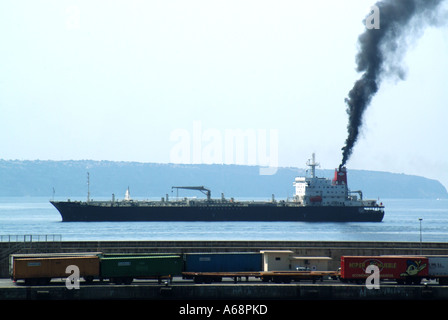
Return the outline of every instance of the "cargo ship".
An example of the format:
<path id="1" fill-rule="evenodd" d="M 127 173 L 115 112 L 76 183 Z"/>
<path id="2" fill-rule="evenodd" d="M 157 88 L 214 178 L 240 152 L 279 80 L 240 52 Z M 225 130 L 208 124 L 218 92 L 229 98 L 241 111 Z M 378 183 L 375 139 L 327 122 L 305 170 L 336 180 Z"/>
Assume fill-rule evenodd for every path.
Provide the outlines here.
<path id="1" fill-rule="evenodd" d="M 374 200 L 364 200 L 361 191 L 352 191 L 348 189 L 346 167 L 335 168 L 334 179 L 317 177 L 315 155 L 306 163 L 310 168 L 308 176 L 302 177 L 296 177 L 293 183 L 295 194 L 291 199 L 283 200 L 276 200 L 273 195 L 270 201 L 240 201 L 233 198 L 227 200 L 223 195 L 218 199 L 211 198 L 211 191 L 203 186 L 173 186 L 172 189 L 187 189 L 200 191 L 207 196 L 203 199 L 192 198 L 169 199 L 168 195 L 156 201 L 144 200 L 131 200 L 128 190 L 124 200 L 117 200 L 112 195 L 112 200 L 104 201 L 91 201 L 89 191 L 87 201 L 50 201 L 61 215 L 63 221 L 209 221 L 301 221 L 324 222 L 381 222 L 384 216 L 384 205 Z"/>

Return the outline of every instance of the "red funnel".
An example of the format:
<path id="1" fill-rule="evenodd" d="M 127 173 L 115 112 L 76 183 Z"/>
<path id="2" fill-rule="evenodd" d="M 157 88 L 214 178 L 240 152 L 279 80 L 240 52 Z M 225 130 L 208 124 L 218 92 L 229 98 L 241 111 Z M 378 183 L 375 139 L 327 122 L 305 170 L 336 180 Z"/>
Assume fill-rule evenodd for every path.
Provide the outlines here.
<path id="1" fill-rule="evenodd" d="M 338 170 L 339 169 L 335 169 L 335 172 L 334 177 L 332 181 L 335 186 L 335 184 L 339 185 L 343 184 L 347 185 L 347 171 L 345 167 L 343 167 Z"/>

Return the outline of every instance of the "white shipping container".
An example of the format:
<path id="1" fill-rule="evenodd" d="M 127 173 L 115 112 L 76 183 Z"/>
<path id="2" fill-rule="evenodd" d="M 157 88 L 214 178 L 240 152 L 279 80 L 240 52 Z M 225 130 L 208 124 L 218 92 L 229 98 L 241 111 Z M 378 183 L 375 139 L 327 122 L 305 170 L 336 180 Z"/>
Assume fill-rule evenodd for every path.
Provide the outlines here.
<path id="1" fill-rule="evenodd" d="M 429 256 L 428 259 L 429 259 L 428 264 L 429 262 L 428 271 L 430 275 L 439 276 L 448 276 L 448 256 L 440 257 L 433 257 Z"/>

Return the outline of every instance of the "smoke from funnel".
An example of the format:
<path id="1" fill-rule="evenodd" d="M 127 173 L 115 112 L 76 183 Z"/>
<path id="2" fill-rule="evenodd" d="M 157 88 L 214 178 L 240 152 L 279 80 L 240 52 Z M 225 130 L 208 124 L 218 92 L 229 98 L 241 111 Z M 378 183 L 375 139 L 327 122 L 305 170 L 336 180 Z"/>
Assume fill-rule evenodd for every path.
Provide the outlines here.
<path id="1" fill-rule="evenodd" d="M 438 23 L 438 9 L 445 0 L 384 0 L 376 3 L 380 19 L 379 29 L 368 29 L 358 38 L 359 51 L 356 57 L 357 71 L 362 73 L 361 77 L 355 83 L 345 100 L 349 119 L 347 128 L 348 134 L 343 151 L 342 163 L 340 167 L 344 166 L 351 155 L 362 125 L 364 112 L 377 92 L 383 78 L 393 76 L 403 81 L 405 73 L 399 63 L 407 47 L 407 36 L 414 38 L 426 26 Z"/>

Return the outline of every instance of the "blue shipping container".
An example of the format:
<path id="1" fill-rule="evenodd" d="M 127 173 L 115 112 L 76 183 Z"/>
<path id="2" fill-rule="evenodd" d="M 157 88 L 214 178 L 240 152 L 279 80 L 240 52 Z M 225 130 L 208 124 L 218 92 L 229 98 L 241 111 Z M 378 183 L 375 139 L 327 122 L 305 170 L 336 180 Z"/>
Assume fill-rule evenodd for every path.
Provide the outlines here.
<path id="1" fill-rule="evenodd" d="M 189 253 L 185 255 L 185 271 L 190 272 L 231 272 L 254 271 L 262 271 L 262 253 Z"/>

